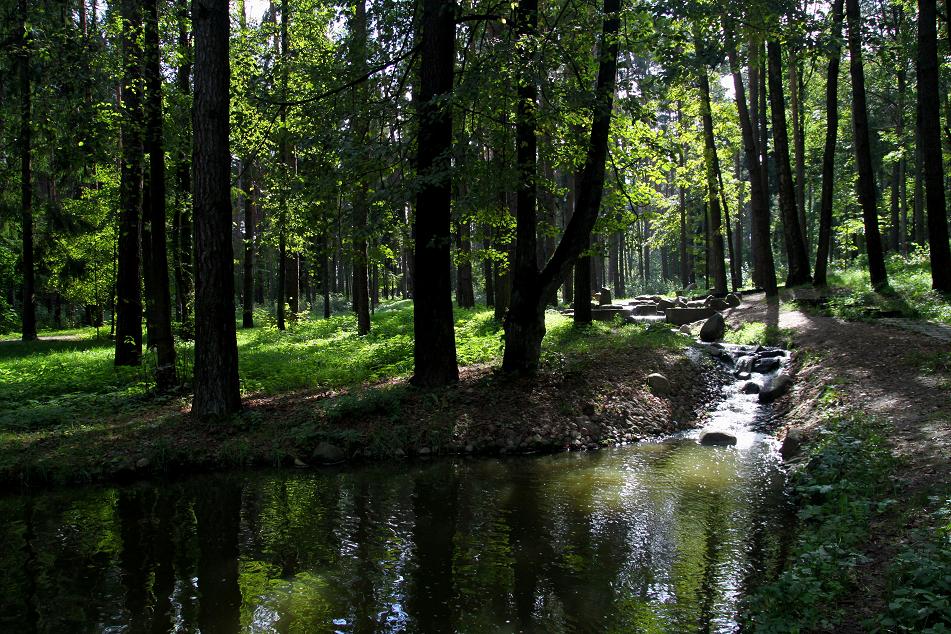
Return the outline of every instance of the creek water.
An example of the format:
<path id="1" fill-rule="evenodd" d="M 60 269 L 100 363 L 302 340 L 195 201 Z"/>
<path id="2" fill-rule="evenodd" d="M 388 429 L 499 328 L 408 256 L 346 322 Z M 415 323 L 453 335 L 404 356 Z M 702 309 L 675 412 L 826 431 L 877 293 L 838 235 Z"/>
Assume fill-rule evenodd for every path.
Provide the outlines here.
<path id="1" fill-rule="evenodd" d="M 701 447 L 695 433 L 596 452 L 529 457 L 453 459 L 296 472 L 256 472 L 118 487 L 97 487 L 0 498 L 0 631 L 21 632 L 563 632 L 731 632 L 739 629 L 738 616 L 744 596 L 775 573 L 781 559 L 789 512 L 783 498 L 784 473 L 774 440 L 750 430 L 761 408 L 730 384 L 710 421 L 738 432 L 736 447 Z"/>

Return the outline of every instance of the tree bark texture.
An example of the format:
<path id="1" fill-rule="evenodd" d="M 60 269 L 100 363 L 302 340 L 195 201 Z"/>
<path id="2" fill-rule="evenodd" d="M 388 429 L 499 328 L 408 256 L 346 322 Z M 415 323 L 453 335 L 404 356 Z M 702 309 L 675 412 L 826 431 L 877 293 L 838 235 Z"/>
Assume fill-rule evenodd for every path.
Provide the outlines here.
<path id="1" fill-rule="evenodd" d="M 724 242 L 718 180 L 719 164 L 714 135 L 710 97 L 710 90 L 708 72 L 706 66 L 702 64 L 699 73 L 700 107 L 704 141 L 704 160 L 710 220 L 710 253 L 715 292 L 720 295 L 727 294 L 727 282 L 724 247 Z M 701 46 L 698 40 L 697 47 Z"/>
<path id="2" fill-rule="evenodd" d="M 122 98 L 122 165 L 120 177 L 120 204 L 118 224 L 118 265 L 116 289 L 117 300 L 115 365 L 140 365 L 142 349 L 142 312 L 140 282 L 140 239 L 143 198 L 143 110 L 141 97 L 143 93 L 142 70 L 142 3 L 138 0 L 123 0 L 121 4 L 123 73 Z"/>
<path id="3" fill-rule="evenodd" d="M 933 289 L 951 294 L 951 256 L 948 233 L 941 144 L 939 86 L 939 74 L 936 26 L 936 0 L 919 0 L 918 49 L 917 77 L 919 96 L 917 117 L 923 156 L 925 198 L 927 209 L 927 221 Z"/>
<path id="4" fill-rule="evenodd" d="M 827 73 L 826 90 L 826 112 L 827 124 L 822 166 L 822 188 L 820 196 L 820 211 L 815 272 L 813 282 L 815 286 L 825 286 L 827 282 L 827 273 L 831 242 L 836 144 L 839 120 L 838 111 L 838 82 L 841 54 L 841 45 L 840 40 L 843 17 L 843 0 L 835 0 L 832 9 L 833 22 L 831 33 L 832 46 Z"/>
<path id="5" fill-rule="evenodd" d="M 194 203 L 196 267 L 195 292 L 195 345 L 193 414 L 200 417 L 229 415 L 240 409 L 240 402 L 235 321 L 232 233 L 231 182 L 229 135 L 230 82 L 229 37 L 230 18 L 228 0 L 193 0 L 193 22 L 195 45 L 193 120 L 194 139 L 193 162 L 195 168 Z"/>
<path id="6" fill-rule="evenodd" d="M 145 80 L 146 98 L 145 109 L 146 125 L 144 149 L 149 159 L 148 184 L 149 201 L 145 208 L 149 216 L 145 220 L 149 226 L 150 254 L 148 261 L 150 284 L 150 292 L 147 298 L 147 319 L 150 324 L 148 345 L 156 352 L 156 390 L 163 393 L 176 386 L 176 353 L 171 322 L 171 300 L 169 283 L 166 232 L 166 170 L 163 131 L 162 82 L 158 0 L 144 0 L 145 33 Z"/>
<path id="7" fill-rule="evenodd" d="M 415 229 L 414 303 L 414 352 L 415 372 L 412 380 L 417 386 L 434 387 L 458 381 L 451 288 L 451 188 L 452 110 L 446 96 L 452 92 L 454 80 L 456 6 L 455 1 L 425 0 L 422 9 L 420 42 L 421 56 L 417 113 L 419 121 L 417 149 L 417 170 L 422 182 L 416 200 Z"/>
<path id="8" fill-rule="evenodd" d="M 19 23 L 17 37 L 19 46 L 18 65 L 18 74 L 20 97 L 20 133 L 19 146 L 21 178 L 22 264 L 23 286 L 21 328 L 22 341 L 31 341 L 37 339 L 35 284 L 35 273 L 33 233 L 32 144 L 32 93 L 30 44 L 27 31 L 27 23 L 28 9 L 27 0 L 18 0 Z"/>

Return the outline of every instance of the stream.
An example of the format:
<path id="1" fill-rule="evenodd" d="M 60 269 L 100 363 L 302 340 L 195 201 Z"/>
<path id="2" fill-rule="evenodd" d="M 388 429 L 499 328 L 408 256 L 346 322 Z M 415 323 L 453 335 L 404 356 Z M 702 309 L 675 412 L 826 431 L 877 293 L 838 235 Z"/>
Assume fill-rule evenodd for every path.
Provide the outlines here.
<path id="1" fill-rule="evenodd" d="M 0 498 L 0 631 L 79 632 L 664 632 L 734 632 L 742 599 L 775 573 L 782 559 L 789 517 L 783 494 L 784 473 L 775 440 L 754 430 L 764 411 L 755 394 L 742 394 L 742 381 L 728 384 L 708 423 L 711 428 L 729 430 L 737 439 L 735 446 L 701 446 L 698 430 L 659 440 L 600 451 L 524 457 L 444 459 L 302 471 L 250 472 L 126 486 L 99 486 Z"/>

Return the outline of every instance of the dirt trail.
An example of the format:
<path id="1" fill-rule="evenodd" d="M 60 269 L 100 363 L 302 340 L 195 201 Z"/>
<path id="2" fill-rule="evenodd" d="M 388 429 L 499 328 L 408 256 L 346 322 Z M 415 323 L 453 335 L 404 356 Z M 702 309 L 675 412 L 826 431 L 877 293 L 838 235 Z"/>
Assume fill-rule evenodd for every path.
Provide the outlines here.
<path id="1" fill-rule="evenodd" d="M 951 344 L 941 338 L 899 327 L 892 323 L 850 322 L 830 317 L 814 316 L 778 303 L 767 303 L 762 294 L 744 298 L 744 304 L 728 313 L 728 321 L 734 324 L 749 321 L 759 321 L 793 331 L 797 349 L 816 362 L 807 364 L 808 383 L 815 386 L 835 383 L 846 396 L 851 407 L 888 420 L 894 425 L 894 436 L 891 440 L 895 453 L 907 461 L 903 474 L 913 489 L 947 483 L 951 438 L 951 389 L 947 368 L 933 368 L 940 354 L 951 352 Z"/>

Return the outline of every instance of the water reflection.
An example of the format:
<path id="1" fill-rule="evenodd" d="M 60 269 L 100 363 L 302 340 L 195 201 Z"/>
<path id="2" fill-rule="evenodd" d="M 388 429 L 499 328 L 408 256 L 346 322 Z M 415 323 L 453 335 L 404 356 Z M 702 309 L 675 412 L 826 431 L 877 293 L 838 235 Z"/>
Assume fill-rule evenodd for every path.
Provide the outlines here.
<path id="1" fill-rule="evenodd" d="M 744 448 L 706 448 L 686 439 L 587 454 L 501 460 L 462 460 L 339 471 L 206 477 L 173 484 L 85 490 L 0 499 L 3 575 L 0 579 L 0 630 L 23 632 L 382 632 L 735 631 L 738 602 L 780 561 L 782 540 L 781 474 L 773 446 L 761 436 Z"/>

